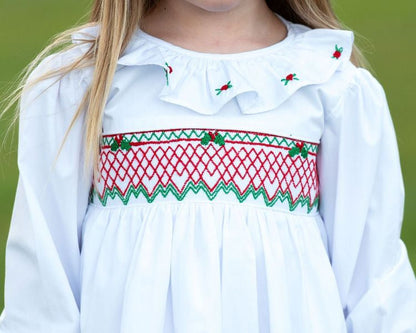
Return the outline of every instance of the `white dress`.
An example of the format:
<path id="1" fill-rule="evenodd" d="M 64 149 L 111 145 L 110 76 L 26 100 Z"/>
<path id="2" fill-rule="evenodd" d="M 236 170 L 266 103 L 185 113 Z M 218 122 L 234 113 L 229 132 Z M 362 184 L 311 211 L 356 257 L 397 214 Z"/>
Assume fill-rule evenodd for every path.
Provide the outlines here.
<path id="1" fill-rule="evenodd" d="M 355 67 L 349 60 L 353 42 L 352 31 L 309 28 L 281 18 L 290 32 L 285 40 L 259 50 L 230 54 L 202 53 L 184 49 L 138 30 L 120 59 L 104 115 L 99 179 L 93 192 L 91 170 L 83 170 L 84 116 L 79 117 L 53 169 L 53 162 L 67 128 L 91 78 L 92 68 L 74 71 L 59 81 L 48 79 L 24 93 L 20 123 L 18 161 L 20 175 L 6 253 L 5 308 L 0 319 L 0 333 L 98 333 L 267 333 L 416 332 L 416 280 L 400 235 L 403 211 L 404 189 L 394 128 L 383 88 L 367 70 Z M 74 35 L 75 48 L 63 54 L 51 56 L 34 71 L 32 78 L 47 69 L 60 66 L 86 51 L 76 40 L 84 33 L 97 34 L 95 27 Z"/>

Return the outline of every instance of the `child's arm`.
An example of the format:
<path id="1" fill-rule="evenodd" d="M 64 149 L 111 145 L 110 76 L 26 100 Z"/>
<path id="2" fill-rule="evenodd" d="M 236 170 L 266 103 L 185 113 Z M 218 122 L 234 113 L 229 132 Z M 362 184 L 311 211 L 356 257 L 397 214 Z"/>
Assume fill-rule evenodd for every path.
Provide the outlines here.
<path id="1" fill-rule="evenodd" d="M 5 308 L 0 318 L 0 333 L 53 332 L 79 332 L 79 304 L 80 234 L 82 221 L 87 207 L 89 190 L 91 183 L 89 176 L 83 175 L 83 139 L 82 116 L 76 123 L 65 144 L 54 169 L 53 163 L 61 142 L 79 103 L 78 96 L 82 90 L 79 73 L 73 72 L 54 84 L 55 78 L 44 80 L 23 93 L 19 126 L 19 138 L 18 157 L 19 177 L 12 218 L 6 249 Z M 30 76 L 35 77 L 45 70 L 62 64 L 64 55 L 53 55 L 42 62 Z M 48 86 L 47 90 L 39 95 Z"/>
<path id="2" fill-rule="evenodd" d="M 354 69 L 355 75 L 335 108 L 328 113 L 325 122 L 325 129 L 318 156 L 318 167 L 320 183 L 321 201 L 320 211 L 328 233 L 329 252 L 347 322 L 348 332 L 360 333 L 381 332 L 416 332 L 416 282 L 404 244 L 400 238 L 404 200 L 404 190 L 398 150 L 395 133 L 386 98 L 383 88 L 366 69 Z"/>

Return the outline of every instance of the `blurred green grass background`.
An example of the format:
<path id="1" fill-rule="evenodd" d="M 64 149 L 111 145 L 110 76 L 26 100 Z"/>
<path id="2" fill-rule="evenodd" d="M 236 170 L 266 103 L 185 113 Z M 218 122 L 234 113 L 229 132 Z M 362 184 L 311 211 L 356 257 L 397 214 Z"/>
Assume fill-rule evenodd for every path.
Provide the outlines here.
<path id="1" fill-rule="evenodd" d="M 416 89 L 416 66 L 414 60 L 416 49 L 414 34 L 416 30 L 416 21 L 413 16 L 416 12 L 416 1 L 406 0 L 396 3 L 367 0 L 364 5 L 360 0 L 338 1 L 333 2 L 336 13 L 343 23 L 356 33 L 356 40 L 374 69 L 374 74 L 384 87 L 389 103 L 396 130 L 400 151 L 406 191 L 405 216 L 402 231 L 402 238 L 406 244 L 413 267 L 416 268 L 416 136 L 414 127 L 416 123 L 416 102 L 414 98 Z M 88 12 L 90 1 L 84 0 L 2 0 L 0 6 L 0 93 L 5 91 L 23 68 L 45 46 L 53 35 L 76 24 Z M 16 133 L 6 141 L 6 147 L 1 149 L 0 166 L 0 312 L 3 307 L 3 296 L 5 257 L 4 253 L 13 205 L 18 173 L 16 162 Z M 8 123 L 7 119 L 0 121 L 0 140 L 2 140 Z"/>

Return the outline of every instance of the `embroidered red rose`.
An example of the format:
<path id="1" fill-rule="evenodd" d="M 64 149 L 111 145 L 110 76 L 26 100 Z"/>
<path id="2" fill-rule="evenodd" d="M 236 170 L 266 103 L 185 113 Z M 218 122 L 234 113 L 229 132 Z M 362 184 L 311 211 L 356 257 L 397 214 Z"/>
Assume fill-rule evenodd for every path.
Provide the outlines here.
<path id="1" fill-rule="evenodd" d="M 339 59 L 342 53 L 343 49 L 343 47 L 338 48 L 337 44 L 336 46 L 335 44 L 335 50 L 332 56 L 332 58 Z"/>
<path id="2" fill-rule="evenodd" d="M 285 84 L 286 85 L 287 85 L 289 81 L 298 80 L 299 80 L 296 76 L 296 74 L 295 73 L 291 73 L 287 75 L 286 78 L 281 79 L 282 83 L 284 80 Z"/>
<path id="3" fill-rule="evenodd" d="M 216 96 L 217 95 L 218 95 L 223 91 L 227 90 L 232 87 L 231 83 L 230 85 L 231 81 L 228 81 L 227 84 L 224 85 L 220 88 L 215 89 L 217 92 Z"/>

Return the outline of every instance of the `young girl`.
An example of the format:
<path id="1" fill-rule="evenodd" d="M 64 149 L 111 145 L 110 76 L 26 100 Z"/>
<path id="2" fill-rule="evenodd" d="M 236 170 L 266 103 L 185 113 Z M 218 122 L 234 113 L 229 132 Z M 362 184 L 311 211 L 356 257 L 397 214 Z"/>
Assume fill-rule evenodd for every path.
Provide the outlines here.
<path id="1" fill-rule="evenodd" d="M 416 280 L 400 235 L 403 211 L 404 190 L 395 133 L 383 87 L 361 64 L 359 52 L 353 45 L 353 32 L 341 28 L 327 0 L 225 0 L 95 0 L 90 23 L 65 33 L 30 66 L 20 101 L 18 166 L 20 173 L 6 252 L 5 307 L 0 320 L 0 333 L 40 332 L 45 333 L 168 333 L 261 333 L 416 332 Z M 49 56 L 36 65 L 45 54 L 71 37 L 72 45 Z"/>

